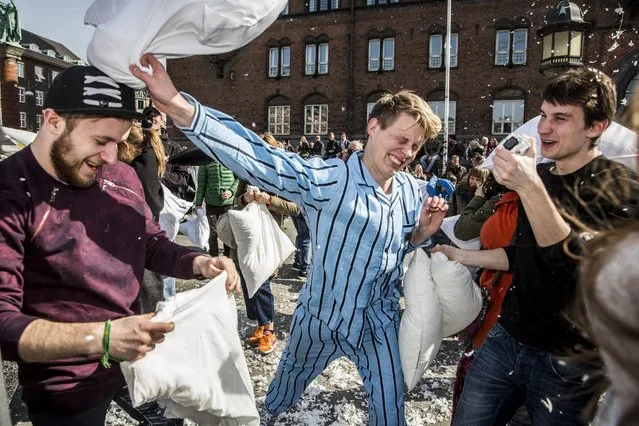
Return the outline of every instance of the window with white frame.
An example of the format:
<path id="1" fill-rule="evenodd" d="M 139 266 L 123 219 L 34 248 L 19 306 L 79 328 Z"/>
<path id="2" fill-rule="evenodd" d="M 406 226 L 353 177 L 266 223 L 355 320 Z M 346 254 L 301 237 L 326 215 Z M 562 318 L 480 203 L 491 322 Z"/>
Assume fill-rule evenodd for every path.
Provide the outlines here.
<path id="1" fill-rule="evenodd" d="M 339 8 L 339 0 L 309 0 L 308 4 L 309 6 L 309 12 L 324 11 L 331 10 L 335 10 Z"/>
<path id="2" fill-rule="evenodd" d="M 48 49 L 46 53 L 47 53 L 48 56 L 53 57 L 55 58 L 56 56 L 56 52 L 54 50 Z"/>
<path id="3" fill-rule="evenodd" d="M 34 69 L 34 74 L 38 81 L 44 81 L 45 79 L 43 68 L 44 67 L 39 66 L 35 66 Z"/>
<path id="4" fill-rule="evenodd" d="M 268 106 L 268 132 L 269 132 L 275 135 L 290 135 L 290 105 L 278 105 L 276 106 Z"/>
<path id="5" fill-rule="evenodd" d="M 41 128 L 43 116 L 42 118 L 42 115 L 37 114 L 39 115 L 36 115 L 36 119 L 37 129 L 38 130 Z"/>
<path id="6" fill-rule="evenodd" d="M 57 71 L 52 71 L 51 74 L 51 81 L 53 81 L 59 74 L 59 72 Z"/>
<path id="7" fill-rule="evenodd" d="M 512 63 L 517 65 L 521 65 L 526 64 L 527 60 L 527 49 L 528 29 L 516 29 L 513 33 L 512 56 Z"/>
<path id="8" fill-rule="evenodd" d="M 328 67 L 329 43 L 319 43 L 317 44 L 306 44 L 305 71 L 305 75 L 324 74 L 328 74 L 329 65 Z"/>
<path id="9" fill-rule="evenodd" d="M 376 104 L 376 102 L 368 102 L 366 105 L 366 112 L 367 122 L 373 109 Z"/>
<path id="10" fill-rule="evenodd" d="M 494 100 L 493 103 L 492 133 L 496 135 L 505 135 L 510 133 L 522 125 L 524 120 L 524 109 L 525 101 L 522 99 L 518 99 L 514 100 Z"/>
<path id="11" fill-rule="evenodd" d="M 429 68 L 434 69 L 438 69 L 444 67 L 444 60 L 446 47 L 444 43 L 445 37 L 443 34 L 433 34 L 430 36 L 429 49 Z M 451 33 L 451 39 L 450 54 L 451 56 L 450 67 L 458 67 L 458 33 Z"/>
<path id="12" fill-rule="evenodd" d="M 42 91 L 36 91 L 35 94 L 35 100 L 36 106 L 41 106 L 43 105 L 44 97 L 44 92 Z"/>
<path id="13" fill-rule="evenodd" d="M 290 76 L 290 46 L 284 46 L 282 47 L 273 47 L 269 48 L 269 77 L 273 78 L 277 77 L 281 77 Z"/>
<path id="14" fill-rule="evenodd" d="M 383 41 L 383 59 L 382 68 L 384 71 L 393 70 L 394 68 L 395 38 L 385 38 Z"/>
<path id="15" fill-rule="evenodd" d="M 391 37 L 381 39 L 377 38 L 369 39 L 368 71 L 379 71 L 381 65 L 381 70 L 386 71 L 394 70 L 395 39 Z"/>
<path id="16" fill-rule="evenodd" d="M 17 62 L 17 69 L 18 77 L 20 78 L 24 78 L 25 76 L 25 67 L 23 62 Z"/>
<path id="17" fill-rule="evenodd" d="M 20 123 L 20 128 L 26 128 L 27 126 L 27 117 L 26 112 L 21 112 L 19 113 Z"/>
<path id="18" fill-rule="evenodd" d="M 25 89 L 24 87 L 18 87 L 18 91 L 19 103 L 24 103 L 26 102 Z"/>
<path id="19" fill-rule="evenodd" d="M 445 101 L 428 101 L 429 105 L 435 114 L 441 119 L 442 123 L 442 127 L 440 133 L 444 133 L 444 127 L 443 125 L 445 121 Z M 456 101 L 449 101 L 449 113 L 448 130 L 449 134 L 456 134 Z"/>
<path id="20" fill-rule="evenodd" d="M 367 0 L 367 6 L 380 5 L 395 3 L 399 3 L 399 0 Z"/>
<path id="21" fill-rule="evenodd" d="M 30 43 L 32 44 L 29 44 L 29 48 L 31 51 L 40 52 L 40 49 L 38 45 L 34 43 Z"/>
<path id="22" fill-rule="evenodd" d="M 499 30 L 496 32 L 495 53 L 495 65 L 501 65 L 503 66 L 511 64 L 516 65 L 525 65 L 527 61 L 527 52 L 528 30 L 529 29 L 524 28 L 520 29 L 515 29 L 514 31 L 506 30 Z"/>
<path id="23" fill-rule="evenodd" d="M 328 134 L 328 104 L 310 104 L 308 105 L 304 105 L 304 134 Z"/>

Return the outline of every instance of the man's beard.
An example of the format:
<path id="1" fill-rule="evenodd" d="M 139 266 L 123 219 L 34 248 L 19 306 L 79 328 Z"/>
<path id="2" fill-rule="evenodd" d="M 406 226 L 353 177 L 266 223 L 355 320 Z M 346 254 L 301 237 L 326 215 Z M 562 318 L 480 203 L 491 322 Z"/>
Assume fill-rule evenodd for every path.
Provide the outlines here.
<path id="1" fill-rule="evenodd" d="M 50 154 L 50 159 L 56 174 L 60 180 L 72 186 L 83 188 L 87 188 L 91 186 L 95 183 L 95 178 L 82 178 L 80 174 L 80 169 L 84 163 L 84 159 L 77 159 L 73 158 L 73 147 L 71 142 L 70 133 L 65 129 L 64 133 L 53 142 Z"/>

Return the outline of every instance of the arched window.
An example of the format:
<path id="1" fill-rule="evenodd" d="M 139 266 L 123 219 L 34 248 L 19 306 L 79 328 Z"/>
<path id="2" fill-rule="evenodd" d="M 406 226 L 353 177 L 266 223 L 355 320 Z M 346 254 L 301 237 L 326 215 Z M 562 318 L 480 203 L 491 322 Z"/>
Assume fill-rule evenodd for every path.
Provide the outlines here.
<path id="1" fill-rule="evenodd" d="M 269 78 L 289 77 L 291 68 L 290 40 L 287 37 L 280 40 L 271 39 L 267 42 L 268 54 L 268 74 Z"/>
<path id="2" fill-rule="evenodd" d="M 323 135 L 328 134 L 329 123 L 329 112 L 328 105 L 329 101 L 327 97 L 318 93 L 308 95 L 303 101 L 304 119 L 304 135 Z"/>
<path id="3" fill-rule="evenodd" d="M 524 123 L 525 97 L 524 91 L 517 88 L 504 88 L 495 92 L 493 96 L 492 113 L 492 134 L 497 135 L 505 135 L 510 133 L 519 127 Z"/>
<path id="4" fill-rule="evenodd" d="M 444 61 L 445 55 L 446 27 L 438 24 L 434 24 L 429 29 L 429 69 L 445 69 L 445 65 Z M 459 26 L 458 24 L 454 23 L 451 26 L 450 65 L 452 69 L 458 67 Z"/>
<path id="5" fill-rule="evenodd" d="M 322 34 L 318 37 L 312 36 L 307 36 L 304 38 L 305 50 L 305 75 L 315 76 L 328 74 L 329 66 L 329 38 L 326 34 Z"/>
<path id="6" fill-rule="evenodd" d="M 390 71 L 394 70 L 395 42 L 395 32 L 392 28 L 387 28 L 382 31 L 372 30 L 368 33 L 369 42 L 368 57 L 368 71 L 373 72 L 377 72 Z"/>
<path id="7" fill-rule="evenodd" d="M 442 135 L 444 131 L 445 107 L 445 91 L 440 89 L 430 93 L 427 97 L 427 102 L 433 111 L 442 121 L 442 128 L 440 132 Z M 450 135 L 456 134 L 456 107 L 457 95 L 451 91 L 449 99 L 449 110 L 448 131 Z"/>
<path id="8" fill-rule="evenodd" d="M 366 113 L 365 128 L 366 128 L 371 113 L 377 101 L 383 96 L 390 92 L 383 90 L 379 90 L 369 94 L 366 98 Z"/>
<path id="9" fill-rule="evenodd" d="M 274 95 L 267 99 L 267 128 L 269 132 L 275 135 L 290 135 L 290 99 L 282 95 Z"/>

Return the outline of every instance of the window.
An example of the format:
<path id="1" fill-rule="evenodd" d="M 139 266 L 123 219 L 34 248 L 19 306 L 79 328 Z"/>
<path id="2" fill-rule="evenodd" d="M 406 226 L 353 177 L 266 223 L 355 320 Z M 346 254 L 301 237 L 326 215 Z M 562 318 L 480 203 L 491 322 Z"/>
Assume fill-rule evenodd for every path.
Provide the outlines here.
<path id="1" fill-rule="evenodd" d="M 389 71 L 394 69 L 394 56 L 395 38 L 386 38 L 382 39 L 369 39 L 369 51 L 368 70 L 372 72 L 380 70 L 380 63 L 382 71 Z"/>
<path id="2" fill-rule="evenodd" d="M 42 115 L 38 115 L 40 114 L 36 115 L 37 130 L 39 130 L 41 128 L 42 122 Z"/>
<path id="3" fill-rule="evenodd" d="M 43 72 L 43 68 L 40 66 L 35 66 L 34 69 L 34 74 L 38 81 L 42 81 L 46 79 L 45 78 Z"/>
<path id="4" fill-rule="evenodd" d="M 324 11 L 330 10 L 334 10 L 339 8 L 339 0 L 309 0 L 309 12 Z"/>
<path id="5" fill-rule="evenodd" d="M 36 95 L 35 100 L 36 106 L 42 106 L 43 104 L 44 96 L 44 92 L 42 91 L 36 91 L 35 94 Z"/>
<path id="6" fill-rule="evenodd" d="M 25 70 L 24 63 L 22 62 L 17 62 L 17 69 L 18 77 L 20 78 L 24 78 L 25 76 Z"/>
<path id="7" fill-rule="evenodd" d="M 442 123 L 442 128 L 440 132 L 443 134 L 444 130 L 444 125 L 443 127 L 445 116 L 445 101 L 430 101 L 429 99 L 428 103 L 431 108 L 436 115 L 441 119 Z M 448 130 L 449 134 L 456 134 L 456 101 L 450 100 L 449 103 L 449 113 Z"/>
<path id="8" fill-rule="evenodd" d="M 285 46 L 281 47 L 271 47 L 269 50 L 269 77 L 273 78 L 277 77 L 290 76 L 290 46 Z"/>
<path id="9" fill-rule="evenodd" d="M 268 106 L 268 132 L 269 132 L 275 135 L 290 135 L 290 105 L 278 105 L 276 106 Z"/>
<path id="10" fill-rule="evenodd" d="M 305 124 L 304 129 L 304 134 L 328 134 L 328 104 L 322 104 L 316 105 L 314 104 L 304 105 Z"/>
<path id="11" fill-rule="evenodd" d="M 525 101 L 521 98 L 516 100 L 494 100 L 493 106 L 492 133 L 497 135 L 502 134 L 509 134 L 523 124 L 524 114 L 524 105 Z"/>
<path id="12" fill-rule="evenodd" d="M 284 9 L 281 14 L 282 16 L 286 16 L 289 15 L 289 4 L 288 1 Z"/>
<path id="13" fill-rule="evenodd" d="M 364 128 L 366 129 L 369 119 L 373 109 L 377 102 L 380 98 L 387 94 L 387 92 L 382 90 L 383 91 L 377 91 L 370 94 L 366 97 L 366 114 Z"/>
<path id="14" fill-rule="evenodd" d="M 399 3 L 399 0 L 367 0 L 367 6 L 378 5 L 382 5 L 392 3 Z"/>
<path id="15" fill-rule="evenodd" d="M 527 61 L 527 43 L 528 29 L 515 29 L 514 31 L 506 30 L 500 30 L 496 32 L 495 57 L 495 65 L 499 65 L 503 66 L 508 65 L 525 65 Z"/>
<path id="16" fill-rule="evenodd" d="M 31 43 L 30 45 L 29 43 L 29 48 L 31 51 L 40 52 L 39 46 L 37 44 L 33 43 Z"/>
<path id="17" fill-rule="evenodd" d="M 51 57 L 56 57 L 56 52 L 53 50 L 49 49 L 48 51 L 47 49 L 47 55 Z"/>
<path id="18" fill-rule="evenodd" d="M 516 29 L 513 34 L 513 44 L 512 59 L 512 63 L 519 65 L 526 64 L 527 56 L 527 41 L 528 29 Z"/>
<path id="19" fill-rule="evenodd" d="M 323 74 L 328 74 L 328 63 L 329 43 L 320 43 L 318 44 L 306 44 L 306 58 L 305 73 L 306 75 Z"/>
<path id="20" fill-rule="evenodd" d="M 430 36 L 429 51 L 429 68 L 434 69 L 438 69 L 445 66 L 444 62 L 445 46 L 443 42 L 445 38 L 445 36 L 441 34 L 434 34 Z M 450 64 L 451 67 L 458 67 L 458 33 L 451 33 L 451 40 L 450 53 L 451 57 Z"/>
<path id="21" fill-rule="evenodd" d="M 25 88 L 23 87 L 18 87 L 19 104 L 20 103 L 25 103 L 26 101 L 25 92 Z"/>
<path id="22" fill-rule="evenodd" d="M 376 103 L 377 102 L 368 102 L 366 106 L 367 108 L 366 112 L 367 122 L 370 117 L 370 115 Z"/>
<path id="23" fill-rule="evenodd" d="M 58 76 L 59 72 L 57 71 L 52 71 L 51 74 L 51 81 L 52 81 Z"/>
<path id="24" fill-rule="evenodd" d="M 630 81 L 627 85 L 624 96 L 621 101 L 623 105 L 629 105 L 633 100 L 637 99 L 636 96 L 639 96 L 639 73 L 637 73 Z"/>
<path id="25" fill-rule="evenodd" d="M 19 113 L 20 121 L 20 128 L 26 128 L 27 126 L 27 117 L 26 112 L 21 112 Z"/>

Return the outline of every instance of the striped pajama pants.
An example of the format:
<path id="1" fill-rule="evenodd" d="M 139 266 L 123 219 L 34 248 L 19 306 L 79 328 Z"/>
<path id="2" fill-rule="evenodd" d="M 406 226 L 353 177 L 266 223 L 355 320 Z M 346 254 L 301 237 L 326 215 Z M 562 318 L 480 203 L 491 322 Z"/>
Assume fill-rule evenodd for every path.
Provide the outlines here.
<path id="1" fill-rule="evenodd" d="M 363 381 L 365 390 L 368 396 L 369 416 L 369 424 L 380 426 L 406 425 L 404 410 L 404 382 L 399 353 L 398 336 L 399 317 L 395 324 L 383 329 L 372 330 L 366 325 L 362 346 L 358 347 L 351 345 L 343 335 L 328 328 L 326 324 L 309 314 L 302 306 L 298 305 L 293 316 L 289 340 L 281 358 L 275 377 L 269 387 L 265 402 L 265 408 L 271 416 L 280 414 L 298 401 L 306 388 L 333 360 L 345 356 L 355 364 Z"/>

